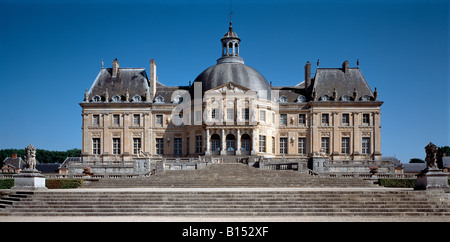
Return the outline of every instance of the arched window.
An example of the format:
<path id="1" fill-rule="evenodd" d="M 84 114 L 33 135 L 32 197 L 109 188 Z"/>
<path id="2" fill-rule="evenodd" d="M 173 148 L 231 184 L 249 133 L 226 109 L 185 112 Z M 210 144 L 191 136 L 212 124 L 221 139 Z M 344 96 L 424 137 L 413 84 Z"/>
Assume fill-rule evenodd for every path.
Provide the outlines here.
<path id="1" fill-rule="evenodd" d="M 179 95 L 178 95 L 174 98 L 173 103 L 175 103 L 179 104 L 183 102 L 183 97 Z"/>
<path id="2" fill-rule="evenodd" d="M 365 95 L 361 97 L 360 100 L 363 101 L 370 101 L 370 97 L 367 95 Z"/>
<path id="3" fill-rule="evenodd" d="M 141 102 L 142 101 L 142 97 L 141 96 L 136 94 L 137 95 L 133 96 L 132 100 L 134 101 L 132 102 Z"/>
<path id="4" fill-rule="evenodd" d="M 298 104 L 299 103 L 303 103 L 306 102 L 306 97 L 302 95 L 299 95 L 297 99 Z"/>
<path id="5" fill-rule="evenodd" d="M 329 101 L 330 99 L 328 95 L 323 95 L 320 99 L 320 101 Z"/>
<path id="6" fill-rule="evenodd" d="M 101 102 L 101 97 L 97 95 L 92 98 L 92 102 Z"/>
<path id="7" fill-rule="evenodd" d="M 155 99 L 155 103 L 164 103 L 164 98 L 161 96 L 157 96 Z"/>
<path id="8" fill-rule="evenodd" d="M 279 102 L 282 103 L 287 103 L 288 101 L 287 97 L 286 96 L 282 96 L 279 98 Z"/>
<path id="9" fill-rule="evenodd" d="M 345 95 L 341 97 L 341 101 L 351 101 L 351 100 L 350 96 L 346 95 Z"/>
<path id="10" fill-rule="evenodd" d="M 112 98 L 112 102 L 120 102 L 121 101 L 121 97 L 120 96 L 116 94 L 116 96 L 115 94 Z"/>

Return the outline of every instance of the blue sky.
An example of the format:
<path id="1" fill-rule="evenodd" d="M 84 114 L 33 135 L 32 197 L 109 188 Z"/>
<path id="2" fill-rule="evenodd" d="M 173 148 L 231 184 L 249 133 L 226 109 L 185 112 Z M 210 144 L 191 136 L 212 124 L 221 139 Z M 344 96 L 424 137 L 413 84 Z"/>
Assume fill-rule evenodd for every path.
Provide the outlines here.
<path id="1" fill-rule="evenodd" d="M 81 148 L 81 107 L 77 104 L 84 99 L 84 90 L 91 86 L 100 69 L 102 58 L 106 67 L 111 67 L 113 58 L 118 58 L 121 67 L 145 67 L 148 73 L 150 58 L 156 59 L 159 81 L 167 85 L 186 85 L 205 69 L 214 64 L 221 54 L 220 39 L 228 29 L 229 13 L 229 1 L 184 0 L 170 1 L 54 1 L 0 0 L 0 87 L 2 98 L 0 105 L 0 148 L 23 148 L 31 143 L 39 148 L 53 150 Z M 439 146 L 450 145 L 449 105 L 450 101 L 449 71 L 450 5 L 447 1 L 325 1 L 253 0 L 241 1 L 233 0 L 233 28 L 241 39 L 240 54 L 248 65 L 253 67 L 275 85 L 294 85 L 304 80 L 304 64 L 310 60 L 314 74 L 318 58 L 322 67 L 340 67 L 346 59 L 352 68 L 360 58 L 360 69 L 372 88 L 378 87 L 379 100 L 385 101 L 382 107 L 382 152 L 384 156 L 395 156 L 406 163 L 411 158 L 425 158 L 424 147 L 431 141 Z"/>

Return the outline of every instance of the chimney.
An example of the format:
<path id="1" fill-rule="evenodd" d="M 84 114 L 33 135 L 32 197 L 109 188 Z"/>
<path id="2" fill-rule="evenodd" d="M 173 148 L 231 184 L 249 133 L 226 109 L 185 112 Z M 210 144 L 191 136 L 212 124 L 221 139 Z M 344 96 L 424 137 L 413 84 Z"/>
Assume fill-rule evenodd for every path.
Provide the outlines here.
<path id="1" fill-rule="evenodd" d="M 342 66 L 344 73 L 347 74 L 349 73 L 349 63 L 346 59 L 346 62 L 345 60 Z"/>
<path id="2" fill-rule="evenodd" d="M 15 153 L 12 154 L 12 159 L 17 159 L 17 154 Z"/>
<path id="3" fill-rule="evenodd" d="M 305 89 L 307 90 L 309 87 L 311 83 L 311 64 L 308 60 L 304 68 L 305 70 Z"/>
<path id="4" fill-rule="evenodd" d="M 157 79 L 156 70 L 156 64 L 154 59 L 151 59 L 150 62 L 150 91 L 151 99 L 153 100 L 155 98 L 156 90 L 156 83 Z"/>
<path id="5" fill-rule="evenodd" d="M 117 77 L 119 70 L 119 64 L 117 60 L 117 59 L 116 57 L 114 61 L 113 59 L 112 70 L 112 76 L 113 78 Z"/>

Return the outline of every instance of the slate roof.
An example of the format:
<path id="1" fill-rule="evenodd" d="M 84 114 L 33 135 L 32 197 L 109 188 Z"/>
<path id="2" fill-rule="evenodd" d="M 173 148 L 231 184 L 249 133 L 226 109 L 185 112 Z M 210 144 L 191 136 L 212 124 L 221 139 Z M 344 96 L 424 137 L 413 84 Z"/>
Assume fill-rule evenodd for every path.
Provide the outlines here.
<path id="1" fill-rule="evenodd" d="M 21 169 L 25 168 L 25 164 L 26 165 L 22 158 L 18 157 L 19 158 L 14 158 L 8 157 L 3 161 L 4 165 L 6 165 L 12 167 L 16 169 Z"/>
<path id="2" fill-rule="evenodd" d="M 41 164 L 36 164 L 36 168 L 37 170 L 42 172 L 43 173 L 59 173 L 59 168 L 61 164 L 57 163 L 45 163 Z"/>
<path id="3" fill-rule="evenodd" d="M 90 103 L 93 97 L 97 95 L 101 97 L 103 102 L 105 99 L 105 91 L 108 90 L 109 102 L 115 94 L 121 96 L 121 101 L 125 100 L 127 89 L 129 94 L 129 98 L 130 102 L 135 95 L 140 95 L 143 101 L 145 101 L 145 94 L 149 89 L 149 85 L 148 78 L 146 73 L 145 68 L 120 68 L 117 77 L 113 78 L 112 75 L 112 68 L 102 68 L 89 91 L 88 90 L 89 98 Z M 159 85 L 163 85 L 160 82 Z"/>
<path id="4" fill-rule="evenodd" d="M 349 68 L 348 73 L 344 73 L 343 68 L 318 68 L 315 75 L 313 82 L 313 88 L 310 90 L 315 90 L 317 99 L 327 94 L 329 97 L 333 97 L 334 90 L 336 90 L 338 99 L 345 95 L 352 97 L 355 89 L 357 92 L 357 100 L 361 97 L 365 95 L 369 96 L 370 100 L 374 100 L 374 95 L 367 82 L 361 72 L 359 68 Z"/>
<path id="5" fill-rule="evenodd" d="M 425 169 L 426 167 L 426 163 L 404 163 L 403 166 L 403 172 L 408 173 L 418 173 Z"/>

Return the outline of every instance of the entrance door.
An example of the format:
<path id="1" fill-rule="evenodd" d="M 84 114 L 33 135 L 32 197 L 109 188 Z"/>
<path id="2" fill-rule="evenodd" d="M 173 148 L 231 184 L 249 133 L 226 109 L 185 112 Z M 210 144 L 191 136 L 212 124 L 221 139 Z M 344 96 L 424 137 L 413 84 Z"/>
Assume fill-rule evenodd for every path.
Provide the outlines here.
<path id="1" fill-rule="evenodd" d="M 233 134 L 228 134 L 226 137 L 226 147 L 227 155 L 235 155 L 236 146 L 236 142 L 235 137 Z"/>
<path id="2" fill-rule="evenodd" d="M 249 135 L 247 134 L 243 134 L 241 138 L 241 154 L 244 155 L 249 155 L 251 150 L 251 140 Z"/>

